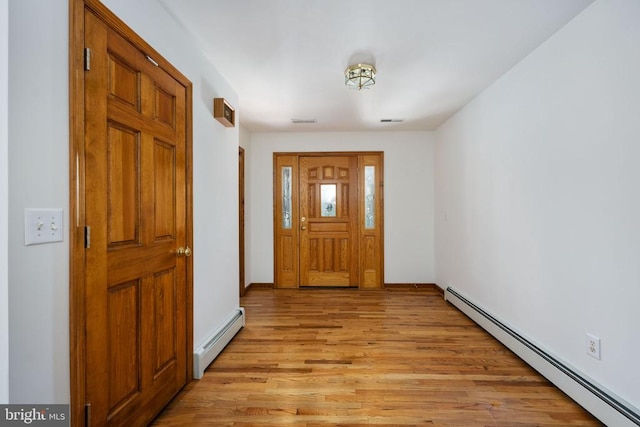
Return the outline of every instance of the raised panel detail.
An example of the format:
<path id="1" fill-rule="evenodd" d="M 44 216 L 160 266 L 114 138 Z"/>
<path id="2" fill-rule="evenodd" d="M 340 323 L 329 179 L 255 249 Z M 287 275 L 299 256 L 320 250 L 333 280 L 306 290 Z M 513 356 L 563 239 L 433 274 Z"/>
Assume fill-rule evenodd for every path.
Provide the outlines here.
<path id="1" fill-rule="evenodd" d="M 361 264 L 363 269 L 363 287 L 377 287 L 379 279 L 377 274 L 379 256 L 376 250 L 376 235 L 365 235 L 362 240 Z"/>
<path id="2" fill-rule="evenodd" d="M 309 269 L 311 271 L 319 271 L 319 256 L 320 258 L 319 249 L 319 239 L 314 238 L 309 240 L 309 264 L 310 262 Z"/>
<path id="3" fill-rule="evenodd" d="M 135 394 L 140 391 L 140 365 L 139 360 L 140 326 L 139 322 L 140 316 L 140 284 L 139 279 L 112 287 L 108 290 L 107 305 L 108 367 L 111 380 L 109 390 L 109 408 L 113 411 L 130 399 Z"/>
<path id="4" fill-rule="evenodd" d="M 308 184 L 308 202 L 307 211 L 309 218 L 315 218 L 319 216 L 320 206 L 319 207 L 320 202 L 318 194 L 319 190 L 319 186 L 315 184 Z"/>
<path id="5" fill-rule="evenodd" d="M 323 173 L 322 178 L 325 179 L 333 179 L 335 178 L 334 173 L 334 167 L 332 166 L 324 166 L 323 169 Z"/>
<path id="6" fill-rule="evenodd" d="M 362 257 L 363 261 L 362 263 L 365 269 L 365 270 L 374 269 L 376 268 L 377 263 L 376 259 L 375 246 L 376 241 L 375 236 L 365 236 L 363 239 L 363 243 L 364 253 Z"/>
<path id="7" fill-rule="evenodd" d="M 116 57 L 109 55 L 109 82 L 108 86 L 110 95 L 115 98 L 123 102 L 138 111 L 140 106 L 139 100 L 140 98 L 140 73 Z"/>
<path id="8" fill-rule="evenodd" d="M 349 169 L 347 168 L 338 168 L 338 179 L 343 180 L 348 180 L 349 176 Z"/>
<path id="9" fill-rule="evenodd" d="M 169 238 L 173 238 L 175 234 L 175 197 L 176 193 L 175 182 L 175 176 L 176 172 L 175 165 L 175 147 L 157 140 L 154 146 L 154 174 L 155 180 L 154 184 L 155 230 L 155 239 L 158 240 Z"/>
<path id="10" fill-rule="evenodd" d="M 335 271 L 334 267 L 333 246 L 333 238 L 326 238 L 322 239 L 323 245 L 323 252 L 322 250 L 323 257 L 320 261 L 321 270 L 327 272 L 331 272 Z"/>
<path id="11" fill-rule="evenodd" d="M 336 233 L 341 232 L 345 233 L 349 231 L 348 230 L 349 224 L 342 222 L 318 222 L 314 223 L 310 223 L 308 227 L 310 232 L 314 232 L 315 233 L 319 232 L 330 233 Z"/>
<path id="12" fill-rule="evenodd" d="M 345 238 L 342 239 L 336 239 L 336 245 L 338 248 L 336 252 L 338 258 L 337 265 L 339 271 L 344 272 L 349 272 L 349 240 Z"/>
<path id="13" fill-rule="evenodd" d="M 365 270 L 364 273 L 363 283 L 363 287 L 367 288 L 371 288 L 378 287 L 378 281 L 379 283 L 378 275 L 376 270 Z"/>
<path id="14" fill-rule="evenodd" d="M 346 238 L 323 238 L 321 239 L 314 239 L 310 241 L 310 271 L 330 273 L 344 272 L 348 274 L 350 265 L 350 251 L 349 240 Z"/>
<path id="15" fill-rule="evenodd" d="M 108 176 L 107 201 L 110 214 L 108 218 L 108 245 L 111 247 L 124 244 L 137 243 L 139 236 L 139 214 L 140 210 L 139 187 L 140 183 L 139 176 L 139 134 L 133 131 L 116 127 L 112 123 L 108 129 L 108 147 L 107 154 Z"/>
<path id="16" fill-rule="evenodd" d="M 343 272 L 338 273 L 334 272 L 329 273 L 327 272 L 310 272 L 309 279 L 309 285 L 316 286 L 349 286 L 350 280 L 349 273 Z"/>
<path id="17" fill-rule="evenodd" d="M 318 177 L 318 168 L 316 167 L 312 168 L 309 168 L 308 171 L 308 178 L 311 179 L 317 179 Z"/>
<path id="18" fill-rule="evenodd" d="M 338 209 L 337 216 L 343 218 L 348 218 L 350 210 L 350 198 L 349 196 L 350 188 L 348 184 L 339 184 L 340 192 L 338 205 Z"/>
<path id="19" fill-rule="evenodd" d="M 176 303 L 176 282 L 175 271 L 172 269 L 160 273 L 156 273 L 154 277 L 154 314 L 155 336 L 155 376 L 159 375 L 168 365 L 175 361 L 176 355 L 176 320 L 177 316 Z"/>
<path id="20" fill-rule="evenodd" d="M 287 235 L 282 237 L 281 242 L 282 266 L 283 271 L 293 271 L 295 267 L 294 250 L 294 242 L 292 236 Z"/>
<path id="21" fill-rule="evenodd" d="M 176 100 L 175 96 L 169 93 L 156 85 L 155 89 L 154 110 L 154 118 L 163 123 L 173 128 L 175 127 L 175 110 Z"/>

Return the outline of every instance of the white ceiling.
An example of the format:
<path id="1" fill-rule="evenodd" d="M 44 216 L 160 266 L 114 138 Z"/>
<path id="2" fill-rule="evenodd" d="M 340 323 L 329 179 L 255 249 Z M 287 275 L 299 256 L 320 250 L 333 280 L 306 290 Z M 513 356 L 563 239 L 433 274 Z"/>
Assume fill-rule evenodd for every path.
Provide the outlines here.
<path id="1" fill-rule="evenodd" d="M 237 92 L 240 100 L 236 106 L 242 125 L 253 131 L 349 131 L 372 130 L 433 130 L 538 46 L 590 4 L 593 0 L 212 0 L 161 0 L 167 9 L 195 38 L 216 68 Z M 344 71 L 347 66 L 359 62 L 372 63 L 377 69 L 376 84 L 371 90 L 353 91 L 344 86 Z M 316 124 L 292 124 L 291 119 L 316 119 Z M 404 119 L 403 123 L 380 123 L 380 119 Z"/>

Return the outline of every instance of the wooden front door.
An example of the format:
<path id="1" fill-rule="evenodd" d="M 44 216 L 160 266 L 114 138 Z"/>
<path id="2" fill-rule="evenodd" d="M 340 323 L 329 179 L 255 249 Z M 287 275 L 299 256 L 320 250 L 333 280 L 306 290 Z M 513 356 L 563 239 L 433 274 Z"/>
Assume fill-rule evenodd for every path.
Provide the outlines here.
<path id="1" fill-rule="evenodd" d="M 275 153 L 274 159 L 274 285 L 279 288 L 295 288 L 301 286 L 336 286 L 370 288 L 380 288 L 384 287 L 383 260 L 383 153 Z"/>
<path id="2" fill-rule="evenodd" d="M 86 243 L 84 250 L 83 305 L 71 307 L 76 315 L 81 312 L 84 326 L 84 354 L 79 371 L 84 370 L 84 384 L 74 386 L 74 395 L 83 386 L 87 426 L 146 426 L 187 382 L 189 373 L 190 335 L 190 240 L 189 153 L 187 133 L 188 101 L 187 88 L 105 20 L 108 12 L 99 6 L 84 9 L 84 43 L 90 58 L 84 72 L 84 203 L 76 209 L 85 213 Z M 83 421 L 76 419 L 73 425 L 82 425 Z"/>
<path id="3" fill-rule="evenodd" d="M 300 182 L 299 186 L 300 224 L 300 286 L 358 286 L 358 261 L 357 182 L 358 160 L 356 156 L 324 156 L 320 157 L 303 157 L 299 159 Z"/>

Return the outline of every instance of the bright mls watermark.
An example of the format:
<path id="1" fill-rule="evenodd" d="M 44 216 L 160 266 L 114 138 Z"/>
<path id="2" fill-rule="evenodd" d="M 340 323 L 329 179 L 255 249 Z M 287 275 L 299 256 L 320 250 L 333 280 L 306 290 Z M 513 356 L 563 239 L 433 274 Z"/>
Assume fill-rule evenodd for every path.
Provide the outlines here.
<path id="1" fill-rule="evenodd" d="M 69 404 L 37 405 L 27 405 L 11 404 L 9 405 L 0 405 L 0 427 L 11 427 L 29 425 L 41 427 L 69 427 L 70 421 Z"/>

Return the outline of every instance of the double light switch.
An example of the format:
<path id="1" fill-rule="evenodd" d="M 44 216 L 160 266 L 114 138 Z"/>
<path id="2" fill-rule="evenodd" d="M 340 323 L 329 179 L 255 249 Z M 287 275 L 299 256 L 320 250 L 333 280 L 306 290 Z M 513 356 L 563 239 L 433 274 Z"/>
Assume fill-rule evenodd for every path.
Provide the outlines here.
<path id="1" fill-rule="evenodd" d="M 25 209 L 25 245 L 30 245 L 54 242 L 58 242 L 63 240 L 63 209 Z"/>

